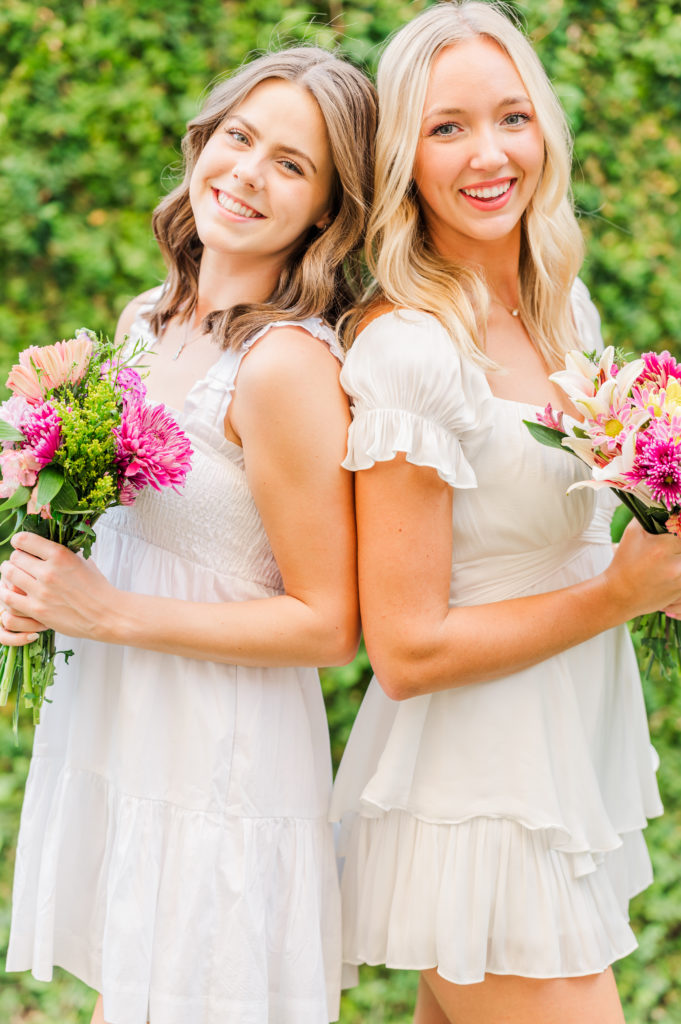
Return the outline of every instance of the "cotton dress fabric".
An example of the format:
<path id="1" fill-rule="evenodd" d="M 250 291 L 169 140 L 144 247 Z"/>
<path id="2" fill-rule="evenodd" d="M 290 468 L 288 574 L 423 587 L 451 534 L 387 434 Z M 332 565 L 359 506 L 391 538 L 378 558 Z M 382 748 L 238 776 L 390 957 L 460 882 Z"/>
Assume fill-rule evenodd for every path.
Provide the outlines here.
<path id="1" fill-rule="evenodd" d="M 651 868 L 642 833 L 648 818 L 662 813 L 637 664 L 626 627 L 619 627 L 506 678 L 393 702 L 373 679 L 361 707 L 337 777 L 331 818 L 343 821 L 344 958 L 347 964 L 384 963 L 394 968 L 433 969 L 453 983 L 482 982 L 486 972 L 540 978 L 579 976 L 599 972 L 637 945 L 628 922 L 628 900 L 651 882 Z M 341 380 L 354 406 L 345 467 L 361 471 L 402 451 L 413 464 L 432 467 L 454 490 L 450 606 L 485 604 L 566 587 L 600 573 L 611 560 L 608 505 L 587 488 L 565 495 L 569 485 L 589 473 L 578 460 L 534 441 L 522 420 L 535 420 L 536 407 L 493 397 L 482 370 L 459 355 L 448 333 L 431 315 L 398 310 L 378 317 L 362 332 L 347 356 Z M 602 349 L 599 318 L 580 280 L 573 290 L 573 311 L 584 350 Z"/>
<path id="2" fill-rule="evenodd" d="M 327 820 L 331 775 L 328 733 L 318 676 L 314 669 L 244 667 L 64 638 L 57 645 L 76 651 L 68 666 L 61 668 L 36 735 L 18 842 L 8 971 L 31 969 L 36 978 L 50 981 L 53 965 L 62 966 L 103 994 L 105 1019 L 116 1024 L 314 1024 L 337 1019 L 340 982 L 340 902 L 332 832 Z M 119 589 L 207 603 L 266 598 L 283 592 L 282 580 L 246 479 L 242 449 L 224 439 L 223 423 L 241 360 L 266 327 L 239 349 L 224 351 L 205 378 L 194 386 L 178 419 L 194 447 L 193 464 L 183 492 L 145 490 L 132 507 L 111 510 L 99 521 L 93 558 L 110 581 Z M 341 358 L 331 330 L 316 318 L 299 323 Z M 143 319 L 130 332 L 152 349 L 155 341 Z"/>

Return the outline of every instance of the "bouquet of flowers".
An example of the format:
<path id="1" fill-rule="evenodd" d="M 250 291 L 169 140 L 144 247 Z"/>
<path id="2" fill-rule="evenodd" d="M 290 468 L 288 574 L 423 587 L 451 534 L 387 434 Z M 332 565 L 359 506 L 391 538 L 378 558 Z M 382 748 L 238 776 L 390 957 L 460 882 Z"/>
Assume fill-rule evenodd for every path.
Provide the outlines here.
<path id="1" fill-rule="evenodd" d="M 542 443 L 569 450 L 591 468 L 591 479 L 573 484 L 568 491 L 582 486 L 611 488 L 629 512 L 628 519 L 634 516 L 649 533 L 681 533 L 681 366 L 666 350 L 660 354 L 650 352 L 630 362 L 609 346 L 601 355 L 572 351 L 566 355 L 566 369 L 551 375 L 550 379 L 560 386 L 584 417 L 583 422 L 566 424 L 562 413 L 556 414 L 549 404 L 535 423 L 525 422 L 533 436 Z M 633 628 L 641 631 L 641 644 L 650 651 L 649 671 L 652 661 L 657 660 L 664 672 L 681 667 L 681 623 L 657 612 L 637 618 Z"/>
<path id="2" fill-rule="evenodd" d="M 143 488 L 181 487 L 190 468 L 192 450 L 188 439 L 163 405 L 152 406 L 145 401 L 146 390 L 139 373 L 128 364 L 138 353 L 135 346 L 124 358 L 124 348 L 82 327 L 74 338 L 44 347 L 29 347 L 21 353 L 6 382 L 13 395 L 0 406 L 0 563 L 11 555 L 10 539 L 20 530 L 38 533 L 88 557 L 95 538 L 93 526 L 106 510 L 118 505 L 132 505 Z M 67 659 L 72 652 L 56 652 L 54 631 L 48 629 L 24 647 L 0 647 L 0 705 L 5 705 L 11 692 L 15 693 L 14 725 L 16 729 L 21 698 L 33 710 L 33 723 L 37 723 L 47 687 L 53 682 L 56 653 L 63 653 Z"/>

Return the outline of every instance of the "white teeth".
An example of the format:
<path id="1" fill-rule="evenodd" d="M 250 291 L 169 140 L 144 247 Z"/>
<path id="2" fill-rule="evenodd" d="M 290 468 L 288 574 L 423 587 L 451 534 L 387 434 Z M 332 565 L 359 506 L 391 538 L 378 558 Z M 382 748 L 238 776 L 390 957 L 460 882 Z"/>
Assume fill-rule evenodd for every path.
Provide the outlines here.
<path id="1" fill-rule="evenodd" d="M 513 183 L 509 181 L 501 185 L 491 187 L 467 189 L 465 188 L 461 190 L 465 194 L 476 198 L 483 199 L 496 198 L 506 193 Z"/>
<path id="2" fill-rule="evenodd" d="M 260 216 L 257 212 L 232 199 L 222 191 L 217 191 L 217 198 L 220 205 L 224 208 L 238 215 L 252 218 L 256 218 Z"/>

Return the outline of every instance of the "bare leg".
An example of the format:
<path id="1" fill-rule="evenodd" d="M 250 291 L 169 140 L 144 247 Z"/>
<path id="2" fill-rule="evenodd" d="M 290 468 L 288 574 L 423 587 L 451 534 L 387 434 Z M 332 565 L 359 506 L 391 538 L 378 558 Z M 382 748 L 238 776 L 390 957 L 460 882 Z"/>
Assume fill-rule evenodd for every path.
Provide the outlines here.
<path id="1" fill-rule="evenodd" d="M 102 996 L 99 995 L 95 1006 L 91 1020 L 91 1024 L 106 1024 L 103 1014 L 103 1003 Z"/>
<path id="2" fill-rule="evenodd" d="M 422 972 L 420 977 L 413 1024 L 449 1024 L 448 1018 L 440 1006 L 425 978 Z"/>
<path id="3" fill-rule="evenodd" d="M 584 1024 L 624 1024 L 624 1017 L 611 969 L 600 974 L 579 978 L 539 980 L 511 976 L 487 975 L 482 983 L 470 985 L 456 985 L 446 981 L 433 968 L 421 974 L 444 1015 L 441 1019 L 452 1024 Z M 439 1024 L 438 1018 L 424 1017 L 418 1024 Z"/>

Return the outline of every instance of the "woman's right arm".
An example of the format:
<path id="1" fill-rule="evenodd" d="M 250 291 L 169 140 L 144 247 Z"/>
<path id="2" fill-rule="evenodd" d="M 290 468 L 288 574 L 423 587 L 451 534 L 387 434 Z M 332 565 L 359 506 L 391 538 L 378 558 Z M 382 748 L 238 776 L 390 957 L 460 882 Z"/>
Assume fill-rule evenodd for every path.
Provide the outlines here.
<path id="1" fill-rule="evenodd" d="M 475 487 L 478 481 L 466 455 L 488 432 L 491 398 L 482 374 L 459 357 L 446 331 L 426 315 L 391 313 L 368 325 L 349 354 L 341 378 L 355 405 L 345 466 L 355 470 L 360 606 L 366 645 L 377 679 L 393 700 L 489 680 L 529 667 L 642 613 L 673 606 L 681 600 L 681 540 L 670 535 L 649 536 L 636 524 L 629 526 L 609 568 L 593 579 L 555 591 L 482 605 L 449 607 L 453 535 L 452 525 L 459 488 Z"/>
<path id="2" fill-rule="evenodd" d="M 401 455 L 356 473 L 360 606 L 367 651 L 378 680 L 390 698 L 397 700 L 467 684 L 490 680 L 527 668 L 634 617 L 681 601 L 681 540 L 671 535 L 648 535 L 634 522 L 628 528 L 608 569 L 591 580 L 550 592 L 478 606 L 448 607 L 452 551 L 452 490 L 432 468 L 412 465 Z"/>

